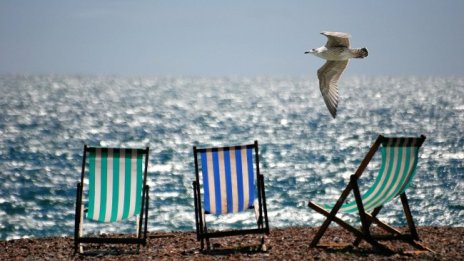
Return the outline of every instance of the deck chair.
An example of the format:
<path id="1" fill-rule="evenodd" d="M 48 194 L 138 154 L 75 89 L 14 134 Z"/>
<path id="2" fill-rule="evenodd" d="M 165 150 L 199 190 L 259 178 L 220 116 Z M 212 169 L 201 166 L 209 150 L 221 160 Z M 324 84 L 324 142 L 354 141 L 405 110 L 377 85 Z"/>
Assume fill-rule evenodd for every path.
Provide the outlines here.
<path id="1" fill-rule="evenodd" d="M 323 215 L 327 217 L 313 239 L 310 246 L 314 247 L 318 246 L 319 241 L 332 221 L 354 234 L 356 238 L 352 245 L 357 246 L 363 239 L 375 248 L 392 255 L 394 252 L 379 242 L 383 240 L 399 240 L 408 243 L 417 249 L 432 251 L 419 243 L 419 237 L 412 216 L 405 191 L 409 186 L 414 175 L 418 160 L 418 152 L 426 137 L 422 136 L 415 138 L 389 138 L 379 135 L 354 175 L 351 176 L 349 183 L 335 204 L 319 206 L 315 203 L 310 201 L 308 206 Z M 405 234 L 376 218 L 384 204 L 399 197 L 401 201 L 406 219 L 409 229 L 409 233 Z M 372 186 L 362 195 L 359 190 L 358 181 L 379 147 L 381 152 L 382 158 L 381 166 Z M 361 222 L 361 230 L 354 227 L 337 216 L 339 212 L 358 214 Z M 370 232 L 370 228 L 373 223 L 387 233 L 379 235 L 375 235 Z M 354 200 L 346 201 L 351 192 L 353 192 Z"/>
<path id="2" fill-rule="evenodd" d="M 264 178 L 259 169 L 258 143 L 256 140 L 253 144 L 238 146 L 215 148 L 201 148 L 193 147 L 196 179 L 193 183 L 197 240 L 201 242 L 201 250 L 204 250 L 205 241 L 206 241 L 207 249 L 210 250 L 210 238 L 224 237 L 229 236 L 251 234 L 262 234 L 261 243 L 262 248 L 264 245 L 264 235 L 269 235 L 269 229 L 264 184 Z M 214 215 L 219 216 L 224 214 L 239 213 L 249 209 L 254 209 L 256 218 L 256 228 L 231 229 L 219 231 L 208 231 L 206 220 L 206 215 Z M 200 171 L 202 177 L 200 180 Z M 203 193 L 203 201 L 201 196 Z"/>
<path id="3" fill-rule="evenodd" d="M 149 188 L 146 184 L 149 148 L 144 149 L 102 148 L 88 147 L 84 146 L 81 178 L 77 186 L 77 191 L 75 215 L 75 231 L 74 235 L 75 253 L 83 251 L 82 244 L 86 243 L 113 244 L 137 244 L 137 252 L 141 244 L 145 246 L 147 237 L 148 195 Z M 115 222 L 115 226 L 120 222 L 135 216 L 136 229 L 136 235 L 121 237 L 109 237 L 83 236 L 84 218 L 98 222 Z"/>

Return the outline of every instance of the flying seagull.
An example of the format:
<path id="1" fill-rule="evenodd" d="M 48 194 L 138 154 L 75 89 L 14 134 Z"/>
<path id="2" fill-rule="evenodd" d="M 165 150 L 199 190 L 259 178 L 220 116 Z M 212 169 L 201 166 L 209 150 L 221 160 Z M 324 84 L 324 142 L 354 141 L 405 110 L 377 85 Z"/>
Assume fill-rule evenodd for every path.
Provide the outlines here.
<path id="1" fill-rule="evenodd" d="M 337 84 L 340 77 L 347 65 L 350 58 L 363 58 L 368 56 L 368 51 L 366 48 L 354 49 L 350 48 L 349 34 L 340 32 L 320 32 L 328 38 L 327 42 L 324 46 L 307 51 L 305 54 L 310 53 L 327 61 L 317 72 L 321 92 L 324 100 L 333 118 L 335 118 L 339 98 Z"/>

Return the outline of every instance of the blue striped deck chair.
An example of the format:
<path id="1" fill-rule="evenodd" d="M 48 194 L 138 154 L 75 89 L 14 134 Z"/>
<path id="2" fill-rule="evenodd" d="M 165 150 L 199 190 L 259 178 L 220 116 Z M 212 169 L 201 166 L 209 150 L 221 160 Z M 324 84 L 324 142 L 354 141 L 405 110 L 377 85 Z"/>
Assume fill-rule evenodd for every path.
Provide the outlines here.
<path id="1" fill-rule="evenodd" d="M 261 248 L 265 248 L 264 241 L 264 235 L 269 234 L 269 228 L 266 204 L 264 184 L 264 178 L 259 169 L 258 142 L 255 140 L 254 144 L 216 148 L 201 148 L 193 147 L 195 165 L 196 179 L 193 183 L 197 238 L 201 243 L 201 248 L 203 251 L 206 240 L 207 249 L 210 250 L 210 238 L 242 235 L 247 234 L 262 234 L 261 243 Z M 255 212 L 256 222 L 257 228 L 228 229 L 208 231 L 206 221 L 206 215 L 213 215 L 217 216 L 242 212 L 253 208 Z"/>
<path id="2" fill-rule="evenodd" d="M 140 245 L 146 245 L 147 231 L 148 201 L 148 185 L 146 185 L 149 148 L 141 149 L 117 148 L 99 148 L 84 146 L 81 178 L 77 185 L 74 243 L 75 243 L 75 252 L 83 253 L 83 243 L 112 244 L 137 244 L 137 252 Z M 135 235 L 126 235 L 122 237 L 83 236 L 84 219 L 99 223 L 113 223 L 116 227 L 122 220 L 135 219 Z"/>
<path id="3" fill-rule="evenodd" d="M 419 150 L 426 138 L 425 136 L 406 138 L 389 138 L 379 135 L 377 139 L 356 171 L 350 178 L 349 183 L 335 204 L 327 204 L 320 206 L 315 203 L 310 201 L 308 206 L 323 215 L 327 217 L 311 242 L 311 247 L 323 246 L 318 243 L 332 221 L 349 231 L 356 237 L 352 245 L 357 246 L 364 240 L 380 251 L 390 254 L 395 253 L 379 241 L 386 240 L 399 240 L 408 243 L 421 251 L 432 251 L 421 244 L 419 238 L 412 216 L 405 191 L 411 183 L 414 176 L 418 161 L 418 156 Z M 384 205 L 398 197 L 400 198 L 406 219 L 410 232 L 404 233 L 393 227 L 379 220 L 377 216 Z M 361 195 L 358 182 L 362 174 L 377 151 L 380 151 L 382 159 L 378 173 L 375 177 L 373 184 Z M 361 230 L 354 227 L 337 216 L 339 212 L 355 214 L 358 215 L 361 222 Z M 372 224 L 376 225 L 385 233 L 377 235 L 371 234 L 370 229 Z M 346 201 L 351 192 L 353 192 L 354 200 Z M 327 246 L 334 246 L 337 244 L 330 244 Z"/>

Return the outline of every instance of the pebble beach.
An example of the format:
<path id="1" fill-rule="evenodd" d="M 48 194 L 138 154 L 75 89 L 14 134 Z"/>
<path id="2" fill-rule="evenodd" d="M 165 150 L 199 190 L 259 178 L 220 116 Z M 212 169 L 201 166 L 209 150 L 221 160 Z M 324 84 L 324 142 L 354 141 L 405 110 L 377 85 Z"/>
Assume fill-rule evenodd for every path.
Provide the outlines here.
<path id="1" fill-rule="evenodd" d="M 418 227 L 418 231 L 422 244 L 434 251 L 419 251 L 407 244 L 394 241 L 384 242 L 386 246 L 395 251 L 395 255 L 386 255 L 377 251 L 363 241 L 358 247 L 318 248 L 310 248 L 309 244 L 313 236 L 317 232 L 318 227 L 291 227 L 287 228 L 273 228 L 266 240 L 267 251 L 259 250 L 260 237 L 255 235 L 215 239 L 211 241 L 214 247 L 211 251 L 200 251 L 200 244 L 196 239 L 195 232 L 149 232 L 148 243 L 137 252 L 135 246 L 119 245 L 90 245 L 84 249 L 84 254 L 74 254 L 73 237 L 28 238 L 5 241 L 0 241 L 0 260 L 464 260 L 464 227 Z M 321 243 L 338 242 L 351 242 L 355 239 L 352 235 L 337 227 L 331 227 L 322 239 Z"/>

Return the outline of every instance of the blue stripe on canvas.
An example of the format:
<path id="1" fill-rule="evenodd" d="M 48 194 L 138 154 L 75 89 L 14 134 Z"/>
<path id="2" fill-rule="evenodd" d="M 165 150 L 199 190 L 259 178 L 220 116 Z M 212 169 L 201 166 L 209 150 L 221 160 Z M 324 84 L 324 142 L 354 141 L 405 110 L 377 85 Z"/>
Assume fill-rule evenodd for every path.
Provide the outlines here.
<path id="1" fill-rule="evenodd" d="M 248 175 L 249 183 L 248 181 L 249 187 L 249 202 L 248 206 L 245 206 L 248 208 L 252 206 L 254 202 L 255 195 L 254 180 L 253 161 L 253 148 L 248 148 L 247 151 L 248 171 Z"/>
<path id="2" fill-rule="evenodd" d="M 219 163 L 218 154 L 217 150 L 212 152 L 213 164 L 214 182 L 215 188 L 216 208 L 216 213 L 222 213 L 222 208 L 221 203 L 222 199 L 221 194 L 221 189 L 219 167 Z"/>

